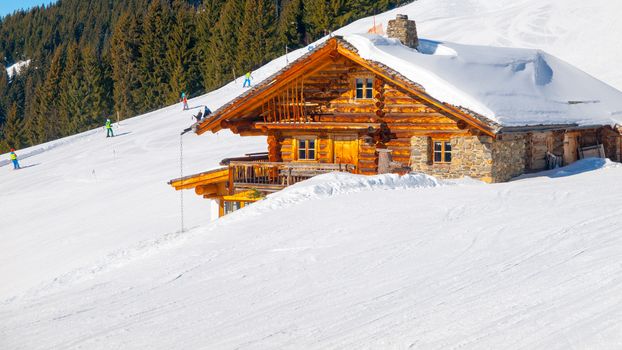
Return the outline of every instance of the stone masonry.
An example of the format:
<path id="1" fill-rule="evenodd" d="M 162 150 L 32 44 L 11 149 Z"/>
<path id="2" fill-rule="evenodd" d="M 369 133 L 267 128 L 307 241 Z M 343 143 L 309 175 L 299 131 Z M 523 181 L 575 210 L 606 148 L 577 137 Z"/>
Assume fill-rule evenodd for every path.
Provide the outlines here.
<path id="1" fill-rule="evenodd" d="M 398 14 L 394 20 L 390 20 L 388 24 L 387 33 L 388 38 L 396 38 L 400 40 L 403 45 L 416 49 L 419 43 L 417 32 L 415 20 L 408 20 L 408 16 L 404 15 Z"/>
<path id="2" fill-rule="evenodd" d="M 432 175 L 441 178 L 458 178 L 466 176 L 488 182 L 502 182 L 521 174 L 524 170 L 525 140 L 520 137 L 495 141 L 491 136 L 478 136 L 454 137 L 450 139 L 452 147 L 452 161 L 448 163 L 432 163 L 432 138 L 424 136 L 416 136 L 411 138 L 411 165 L 412 170 Z"/>

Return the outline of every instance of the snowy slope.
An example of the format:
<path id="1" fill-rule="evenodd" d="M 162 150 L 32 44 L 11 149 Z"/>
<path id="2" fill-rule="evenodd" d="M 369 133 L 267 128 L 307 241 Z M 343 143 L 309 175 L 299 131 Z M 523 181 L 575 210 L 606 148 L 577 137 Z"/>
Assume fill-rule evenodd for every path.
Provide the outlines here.
<path id="1" fill-rule="evenodd" d="M 23 170 L 13 171 L 7 160 L 9 156 L 3 155 L 0 170 L 0 211 L 3 215 L 0 231 L 3 252 L 0 256 L 0 276 L 11 279 L 11 283 L 0 283 L 0 299 L 18 295 L 44 281 L 56 278 L 61 284 L 63 274 L 79 267 L 88 267 L 96 260 L 105 256 L 133 258 L 129 255 L 148 249 L 153 242 L 166 239 L 180 229 L 180 194 L 167 186 L 167 181 L 180 175 L 179 152 L 179 131 L 192 123 L 191 114 L 199 112 L 201 98 L 190 101 L 190 107 L 198 107 L 184 113 L 178 105 L 121 122 L 121 126 L 116 128 L 117 137 L 106 140 L 103 128 L 28 149 L 18 150 Z M 184 135 L 184 149 L 185 175 L 217 166 L 221 158 L 265 150 L 265 138 L 243 138 L 226 132 L 199 138 L 194 135 Z M 201 199 L 189 191 L 185 196 L 187 228 L 209 222 L 209 202 Z"/>
<path id="2" fill-rule="evenodd" d="M 426 177 L 415 179 L 316 178 L 310 187 L 297 186 L 257 206 L 251 206 L 211 225 L 207 202 L 187 191 L 184 197 L 187 233 L 178 233 L 180 194 L 166 185 L 166 181 L 179 175 L 179 132 L 190 124 L 197 109 L 182 113 L 178 105 L 121 122 L 115 139 L 106 139 L 101 129 L 19 151 L 25 169 L 13 172 L 4 155 L 0 156 L 0 306 L 0 349 L 131 348 L 434 348 L 622 348 L 621 263 L 622 243 L 618 234 L 622 209 L 619 198 L 622 168 L 604 164 L 606 168 L 566 177 L 559 172 L 506 184 L 488 185 L 463 181 L 455 185 Z M 619 24 L 612 25 L 621 5 L 606 1 L 516 1 L 505 7 L 492 0 L 444 1 L 422 0 L 375 19 L 380 22 L 404 11 L 417 20 L 422 37 L 457 42 L 541 48 L 621 88 L 622 76 L 617 65 Z M 220 159 L 266 149 L 265 138 L 242 138 L 225 133 L 184 136 L 184 175 L 215 167 Z M 206 104 L 213 110 L 242 92 L 240 79 L 215 92 L 189 101 L 192 108 Z M 252 74 L 259 81 L 286 64 L 283 57 Z M 350 35 L 371 27 L 372 18 L 354 23 L 339 34 Z M 577 54 L 589 35 L 591 55 Z M 587 163 L 583 169 L 563 170 L 572 173 L 604 165 Z M 306 48 L 290 54 L 290 61 L 306 52 Z"/>
<path id="3" fill-rule="evenodd" d="M 313 196 L 302 202 L 279 201 L 279 196 L 237 212 L 213 224 L 159 243 L 129 264 L 122 255 L 98 262 L 91 270 L 77 271 L 62 281 L 48 281 L 35 293 L 28 293 L 16 300 L 4 301 L 0 308 L 0 338 L 5 348 L 52 349 L 78 348 L 99 349 L 119 348 L 318 349 L 366 348 L 479 349 L 483 348 L 568 349 L 616 349 L 622 345 L 622 308 L 619 297 L 622 292 L 622 238 L 618 232 L 622 221 L 620 201 L 622 167 L 595 160 L 545 176 L 496 185 L 473 183 L 433 186 L 422 179 L 423 188 L 410 181 L 410 189 L 396 190 L 373 179 L 366 190 L 345 191 L 337 196 Z M 325 193 L 327 180 L 297 188 L 298 193 Z M 358 180 L 332 179 L 338 188 Z M 574 176 L 558 177 L 588 171 Z"/>

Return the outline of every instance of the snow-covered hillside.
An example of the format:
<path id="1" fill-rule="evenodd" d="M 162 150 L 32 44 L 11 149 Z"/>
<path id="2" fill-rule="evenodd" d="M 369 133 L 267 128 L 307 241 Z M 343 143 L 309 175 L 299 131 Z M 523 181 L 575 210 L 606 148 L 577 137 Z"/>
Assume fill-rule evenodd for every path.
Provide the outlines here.
<path id="1" fill-rule="evenodd" d="M 21 70 L 29 66 L 31 60 L 23 60 L 25 61 L 20 61 L 6 68 L 8 77 L 11 78 L 13 77 L 13 74 L 19 74 Z"/>
<path id="2" fill-rule="evenodd" d="M 619 233 L 622 222 L 622 166 L 590 159 L 567 168 L 492 186 L 468 180 L 441 181 L 425 176 L 360 178 L 332 174 L 298 185 L 210 224 L 208 202 L 187 191 L 184 197 L 186 233 L 179 233 L 180 194 L 165 183 L 180 174 L 180 131 L 192 123 L 191 116 L 204 104 L 213 110 L 242 92 L 240 79 L 213 93 L 190 100 L 191 111 L 182 112 L 180 104 L 121 122 L 112 140 L 100 129 L 19 151 L 24 169 L 11 171 L 6 154 L 0 157 L 0 302 L 0 349 L 229 348 L 395 348 L 452 349 L 463 348 L 583 348 L 616 349 L 622 347 L 622 238 Z M 622 69 L 615 64 L 622 50 L 617 43 L 621 27 L 615 20 L 622 5 L 609 1 L 520 0 L 503 5 L 494 0 L 422 0 L 375 18 L 378 24 L 402 12 L 417 20 L 421 37 L 465 43 L 541 48 L 622 89 Z M 266 149 L 265 138 L 243 138 L 223 133 L 183 136 L 184 175 L 212 168 L 220 159 Z M 252 74 L 258 82 L 286 63 L 284 56 Z M 349 26 L 336 34 L 351 35 L 368 29 L 374 21 L 370 17 Z M 289 54 L 290 61 L 306 52 L 306 48 Z"/>

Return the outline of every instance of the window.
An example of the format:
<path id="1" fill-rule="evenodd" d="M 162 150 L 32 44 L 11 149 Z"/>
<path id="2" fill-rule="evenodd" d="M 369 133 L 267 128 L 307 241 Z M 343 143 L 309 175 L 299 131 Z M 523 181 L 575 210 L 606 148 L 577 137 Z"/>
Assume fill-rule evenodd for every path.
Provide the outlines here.
<path id="1" fill-rule="evenodd" d="M 297 144 L 298 160 L 316 160 L 316 140 L 312 138 L 307 139 L 298 139 Z"/>
<path id="2" fill-rule="evenodd" d="M 373 97 L 373 79 L 371 78 L 357 78 L 356 81 L 356 99 L 372 99 Z"/>
<path id="3" fill-rule="evenodd" d="M 434 154 L 434 163 L 450 163 L 452 158 L 452 150 L 450 141 L 434 141 L 433 144 L 434 150 L 433 148 Z"/>

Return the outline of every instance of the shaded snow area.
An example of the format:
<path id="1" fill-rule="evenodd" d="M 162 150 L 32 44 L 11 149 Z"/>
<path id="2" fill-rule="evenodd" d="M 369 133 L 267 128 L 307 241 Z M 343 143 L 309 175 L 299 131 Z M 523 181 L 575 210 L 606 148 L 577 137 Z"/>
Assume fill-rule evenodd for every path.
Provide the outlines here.
<path id="1" fill-rule="evenodd" d="M 40 282 L 26 291 L 8 287 L 2 290 L 0 306 L 0 341 L 6 349 L 212 348 L 225 349 L 307 348 L 312 349 L 374 348 L 472 349 L 497 348 L 559 349 L 578 348 L 616 349 L 622 345 L 622 268 L 622 238 L 619 234 L 622 216 L 619 194 L 622 190 L 621 165 L 589 159 L 555 172 L 569 176 L 540 176 L 492 186 L 474 181 L 440 182 L 424 175 L 363 177 L 334 173 L 300 184 L 224 218 L 182 234 L 165 231 L 174 218 L 150 216 L 161 228 L 150 225 L 152 240 L 137 240 L 139 233 L 79 223 L 89 228 L 66 236 L 62 231 L 47 236 L 44 230 L 27 230 L 7 241 L 25 244 L 18 252 L 13 244 L 8 251 L 16 255 L 1 262 L 4 280 L 18 278 Z M 33 276 L 32 270 L 44 269 L 51 265 L 64 265 L 67 272 L 57 277 Z M 123 248 L 102 256 L 101 235 L 106 235 Z M 54 260 L 27 263 L 27 256 L 54 255 Z M 56 223 L 49 214 L 37 219 L 43 229 Z M 145 201 L 144 207 L 158 207 L 154 201 Z M 75 261 L 81 254 L 90 257 L 81 263 Z M 136 222 L 123 224 L 137 229 Z"/>
<path id="2" fill-rule="evenodd" d="M 358 49 L 360 55 L 367 59 L 383 63 L 423 86 L 429 94 L 442 101 L 466 107 L 496 121 L 505 126 L 576 123 L 580 125 L 609 124 L 614 125 L 622 122 L 622 93 L 576 68 L 540 50 L 477 46 L 422 40 L 418 51 L 404 46 L 398 40 L 370 34 L 354 34 L 344 38 Z"/>
<path id="3" fill-rule="evenodd" d="M 20 61 L 6 68 L 8 77 L 12 78 L 14 74 L 19 74 L 22 69 L 27 68 L 30 63 L 31 60 L 26 60 L 24 61 Z"/>

